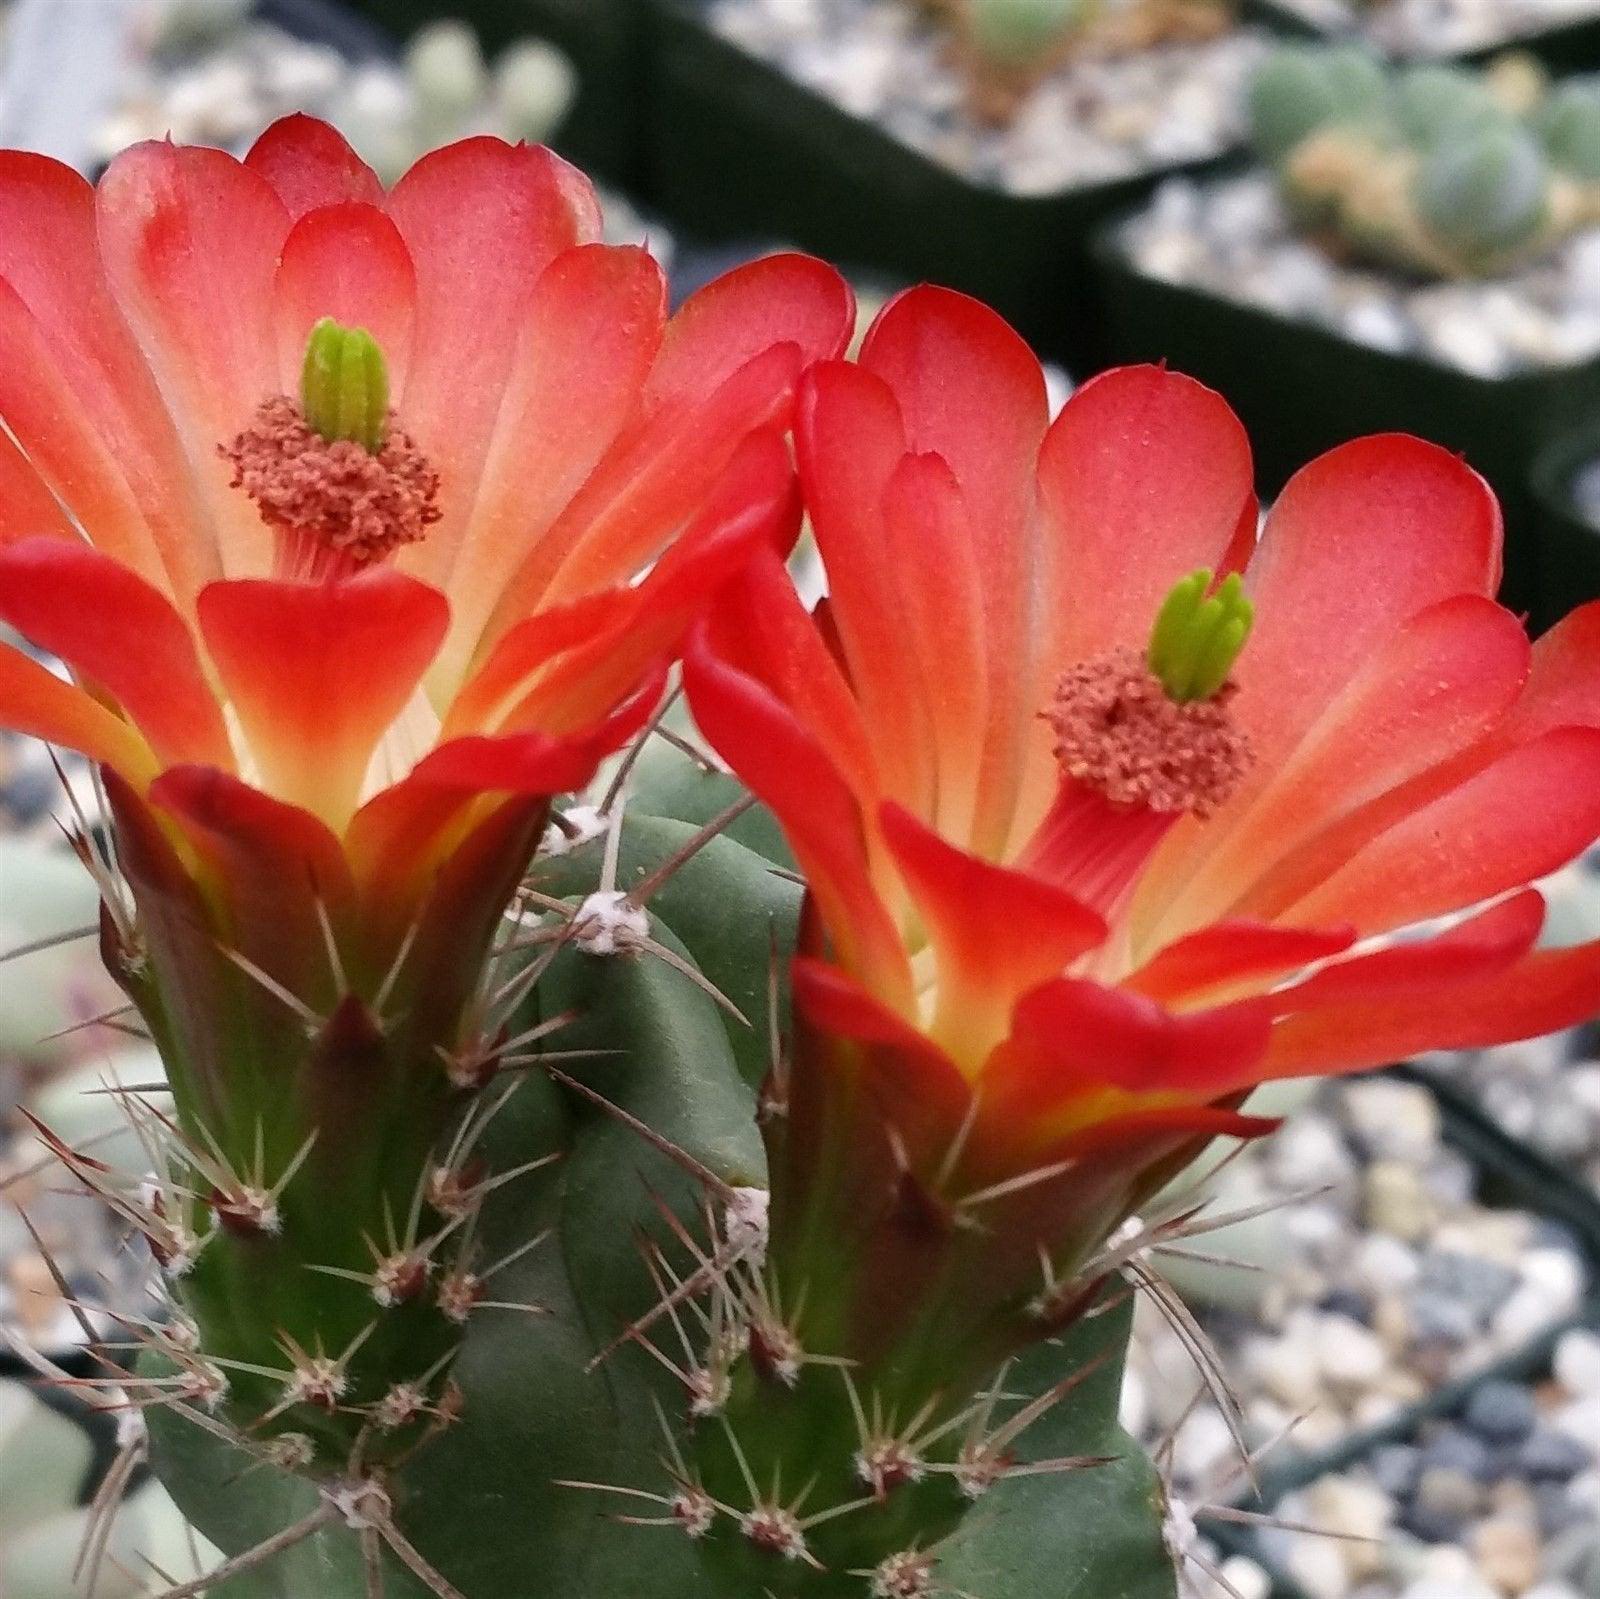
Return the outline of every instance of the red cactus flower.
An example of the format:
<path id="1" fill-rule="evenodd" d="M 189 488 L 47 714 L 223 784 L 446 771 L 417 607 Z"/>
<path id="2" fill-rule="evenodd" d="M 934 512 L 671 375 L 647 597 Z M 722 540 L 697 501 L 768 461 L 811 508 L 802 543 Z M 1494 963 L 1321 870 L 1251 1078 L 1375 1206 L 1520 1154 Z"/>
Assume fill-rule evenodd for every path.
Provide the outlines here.
<path id="1" fill-rule="evenodd" d="M 704 592 L 762 541 L 791 537 L 796 517 L 784 431 L 801 367 L 842 350 L 851 319 L 848 289 L 831 269 L 800 257 L 776 257 L 721 278 L 667 319 L 662 274 L 644 250 L 600 244 L 600 215 L 587 181 L 549 152 L 476 137 L 432 153 L 386 192 L 331 127 L 297 116 L 270 128 L 242 162 L 216 150 L 151 143 L 124 152 L 94 188 L 55 161 L 11 151 L 0 164 L 0 619 L 71 667 L 68 683 L 14 649 L 0 649 L 0 722 L 87 753 L 106 769 L 127 868 L 153 904 L 199 899 L 268 977 L 315 1004 L 327 917 L 356 969 L 380 974 L 429 915 L 493 922 L 526 849 L 481 853 L 537 830 L 547 796 L 580 784 L 649 712 L 680 634 Z M 473 939 L 442 926 L 439 939 L 471 967 Z"/>
<path id="2" fill-rule="evenodd" d="M 1113 371 L 1082 387 L 1050 425 L 1039 364 L 1000 319 L 955 293 L 920 288 L 894 301 L 870 333 L 857 364 L 823 362 L 805 379 L 796 422 L 802 486 L 830 583 L 826 607 L 808 618 L 775 556 L 755 562 L 696 633 L 687 661 L 692 705 L 706 736 L 782 820 L 811 889 L 813 916 L 794 975 L 802 1039 L 795 1092 L 820 1060 L 857 1067 L 894 1133 L 896 1157 L 936 1187 L 961 1167 L 985 1183 L 1111 1144 L 1139 1152 L 1119 1182 L 1078 1215 L 1108 1229 L 1196 1136 L 1262 1130 L 1235 1107 L 1263 1079 L 1370 1067 L 1424 1048 L 1487 1044 L 1567 1026 L 1600 1009 L 1600 945 L 1536 952 L 1543 902 L 1529 883 L 1570 860 L 1600 833 L 1600 604 L 1580 611 L 1531 648 L 1517 619 L 1495 604 L 1502 530 L 1491 490 L 1456 456 L 1406 436 L 1369 437 L 1328 453 L 1288 484 L 1258 538 L 1248 441 L 1223 399 L 1189 379 L 1154 367 Z"/>
<path id="3" fill-rule="evenodd" d="M 475 138 L 427 155 L 387 194 L 331 128 L 297 117 L 270 129 L 242 163 L 216 150 L 145 144 L 121 155 L 94 189 L 61 165 L 27 154 L 0 155 L 0 619 L 70 668 L 67 681 L 19 650 L 0 645 L 0 723 L 85 752 L 104 772 L 120 884 L 108 884 L 105 953 L 165 1060 L 176 1114 L 160 1118 L 166 1200 L 151 1206 L 103 1188 L 154 1249 L 199 1339 L 181 1381 L 260 1439 L 285 1434 L 298 1466 L 329 1472 L 413 1449 L 431 1419 L 456 1413 L 450 1362 L 484 1285 L 476 1250 L 473 1140 L 439 1141 L 454 1114 L 527 1040 L 511 1024 L 528 985 L 490 956 L 555 794 L 577 787 L 649 716 L 684 630 L 708 594 L 759 547 L 787 548 L 800 520 L 786 434 L 801 369 L 843 350 L 853 318 L 848 289 L 830 268 L 799 257 L 773 258 L 713 282 L 668 319 L 660 272 L 643 250 L 604 246 L 588 184 L 549 152 Z M 60 1155 L 91 1187 L 109 1182 L 63 1148 Z"/>

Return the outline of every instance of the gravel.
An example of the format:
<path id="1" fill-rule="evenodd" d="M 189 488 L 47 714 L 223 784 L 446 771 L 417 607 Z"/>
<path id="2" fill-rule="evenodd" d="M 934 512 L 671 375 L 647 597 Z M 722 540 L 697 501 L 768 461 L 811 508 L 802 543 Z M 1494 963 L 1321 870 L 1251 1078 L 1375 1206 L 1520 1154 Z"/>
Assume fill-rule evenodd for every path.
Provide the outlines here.
<path id="1" fill-rule="evenodd" d="M 708 20 L 719 33 L 857 117 L 876 122 L 900 142 L 978 183 L 1018 195 L 1051 194 L 1215 156 L 1238 142 L 1243 132 L 1242 91 L 1250 73 L 1268 49 L 1264 34 L 1242 29 L 1205 44 L 1166 46 L 1119 58 L 1077 61 L 1057 69 L 1030 94 L 1011 124 L 990 126 L 969 115 L 964 79 L 949 58 L 947 38 L 905 0 L 713 0 Z"/>
<path id="2" fill-rule="evenodd" d="M 1121 233 L 1122 250 L 1139 273 L 1336 332 L 1352 343 L 1393 354 L 1419 357 L 1485 380 L 1576 364 L 1600 357 L 1600 228 L 1579 233 L 1536 263 L 1495 279 L 1433 282 L 1339 262 L 1301 234 L 1293 224 L 1270 175 L 1257 173 L 1206 185 L 1183 179 L 1170 179 Z"/>

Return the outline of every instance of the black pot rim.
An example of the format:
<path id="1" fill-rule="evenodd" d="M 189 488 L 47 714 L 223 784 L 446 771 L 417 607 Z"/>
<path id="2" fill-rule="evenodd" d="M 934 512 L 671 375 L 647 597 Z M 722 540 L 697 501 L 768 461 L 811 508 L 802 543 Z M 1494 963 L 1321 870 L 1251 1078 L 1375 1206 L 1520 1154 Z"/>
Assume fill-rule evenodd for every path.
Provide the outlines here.
<path id="1" fill-rule="evenodd" d="M 1591 356 L 1564 364 L 1514 370 L 1498 377 L 1488 377 L 1452 365 L 1428 351 L 1394 352 L 1353 339 L 1338 328 L 1299 317 L 1273 306 L 1229 296 L 1204 285 L 1161 278 L 1143 271 L 1123 247 L 1120 238 L 1127 228 L 1150 209 L 1148 200 L 1114 215 L 1098 229 L 1090 244 L 1091 257 L 1104 277 L 1124 275 L 1206 303 L 1227 305 L 1246 315 L 1272 321 L 1330 349 L 1353 350 L 1394 372 L 1426 370 L 1461 386 L 1466 391 L 1490 396 L 1523 387 L 1536 387 L 1571 374 L 1600 367 L 1600 348 Z M 1196 181 L 1207 191 L 1254 169 L 1246 162 L 1232 161 L 1228 166 L 1200 175 Z"/>
<path id="2" fill-rule="evenodd" d="M 1238 159 L 1246 141 L 1243 132 L 1217 149 L 1214 153 L 1152 164 L 1115 175 L 1042 192 L 1019 193 L 980 180 L 903 141 L 876 119 L 856 114 L 788 72 L 768 57 L 749 50 L 711 27 L 706 18 L 707 0 L 648 0 L 675 25 L 694 28 L 722 50 L 813 102 L 815 106 L 918 168 L 927 169 L 969 198 L 1001 202 L 1021 212 L 1049 213 L 1065 199 L 1106 194 L 1169 177 L 1210 174 L 1224 164 Z M 1239 29 L 1270 36 L 1260 24 L 1253 26 L 1241 15 Z"/>

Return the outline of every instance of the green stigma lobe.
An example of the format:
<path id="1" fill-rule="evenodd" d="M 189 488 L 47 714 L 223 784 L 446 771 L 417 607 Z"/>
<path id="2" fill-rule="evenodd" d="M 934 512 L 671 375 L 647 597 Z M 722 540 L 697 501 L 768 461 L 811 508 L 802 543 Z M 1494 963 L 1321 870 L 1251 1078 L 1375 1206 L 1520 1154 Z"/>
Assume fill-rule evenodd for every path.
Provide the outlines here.
<path id="1" fill-rule="evenodd" d="M 328 316 L 315 324 L 309 336 L 302 370 L 301 405 L 307 424 L 327 441 L 351 440 L 376 454 L 384 445 L 389 409 L 389 385 L 386 361 L 377 341 L 364 328 L 347 328 Z"/>
<path id="2" fill-rule="evenodd" d="M 1164 601 L 1152 629 L 1147 663 L 1172 700 L 1179 703 L 1209 700 L 1222 689 L 1248 638 L 1253 624 L 1253 609 L 1237 574 L 1231 574 L 1207 597 L 1214 573 L 1202 567 L 1176 582 Z"/>

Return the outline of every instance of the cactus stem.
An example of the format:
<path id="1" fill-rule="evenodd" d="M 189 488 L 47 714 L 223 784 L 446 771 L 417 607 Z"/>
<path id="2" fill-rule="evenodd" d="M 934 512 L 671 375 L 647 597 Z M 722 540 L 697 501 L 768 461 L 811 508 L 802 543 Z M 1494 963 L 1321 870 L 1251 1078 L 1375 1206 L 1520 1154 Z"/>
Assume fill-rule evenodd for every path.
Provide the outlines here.
<path id="1" fill-rule="evenodd" d="M 799 1561 L 818 1571 L 825 1569 L 808 1548 L 803 1529 L 794 1514 L 780 1505 L 759 1502 L 739 1518 L 740 1532 L 757 1548 L 790 1561 Z"/>
<path id="2" fill-rule="evenodd" d="M 157 1599 L 193 1599 L 226 1582 L 255 1570 L 302 1543 L 333 1523 L 338 1512 L 325 1501 L 305 1517 L 265 1539 L 239 1555 L 227 1560 L 203 1577 L 166 1589 Z"/>
<path id="3" fill-rule="evenodd" d="M 873 1569 L 854 1571 L 850 1574 L 869 1578 L 871 1599 L 930 1599 L 936 1591 L 933 1579 L 936 1562 L 931 1556 L 912 1550 L 892 1554 Z"/>
<path id="4" fill-rule="evenodd" d="M 221 954 L 229 960 L 266 991 L 278 999 L 299 1017 L 312 1035 L 320 1031 L 330 1018 L 321 1016 L 300 998 L 240 952 L 231 948 L 219 946 Z"/>
<path id="5" fill-rule="evenodd" d="M 557 1068 L 549 1067 L 548 1074 L 553 1080 L 575 1093 L 633 1132 L 683 1170 L 708 1193 L 726 1204 L 734 1202 L 736 1190 L 687 1151 L 593 1088 Z M 681 1226 L 668 1210 L 668 1220 L 681 1232 Z"/>
<path id="6" fill-rule="evenodd" d="M 629 890 L 625 898 L 633 906 L 642 908 L 655 892 L 753 806 L 756 802 L 754 794 L 746 793 L 707 822 L 676 850 Z"/>

